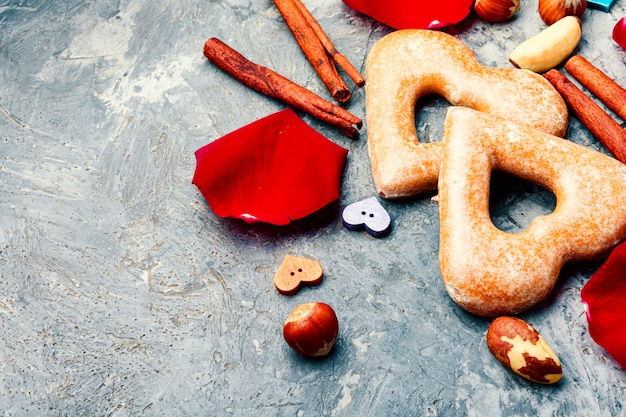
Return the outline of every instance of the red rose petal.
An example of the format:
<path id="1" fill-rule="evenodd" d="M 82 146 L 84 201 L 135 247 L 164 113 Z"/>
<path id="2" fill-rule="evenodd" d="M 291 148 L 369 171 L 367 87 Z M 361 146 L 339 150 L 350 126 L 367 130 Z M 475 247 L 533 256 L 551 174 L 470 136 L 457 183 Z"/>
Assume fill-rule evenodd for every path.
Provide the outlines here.
<path id="1" fill-rule="evenodd" d="M 616 24 L 613 29 L 612 36 L 613 40 L 619 45 L 626 50 L 626 17 L 622 17 Z"/>
<path id="2" fill-rule="evenodd" d="M 197 186 L 214 212 L 221 217 L 239 218 L 249 223 L 264 222 L 279 225 L 284 225 L 313 213 L 339 198 L 341 177 L 348 151 L 325 138 L 299 118 L 293 110 L 289 108 L 261 119 L 228 134 L 204 146 L 196 151 L 197 166 L 192 183 Z"/>
<path id="3" fill-rule="evenodd" d="M 614 249 L 608 259 L 584 286 L 581 292 L 582 300 L 585 306 L 589 332 L 594 341 L 605 349 L 625 370 L 626 367 L 626 241 Z"/>
<path id="4" fill-rule="evenodd" d="M 421 0 L 343 0 L 348 6 L 381 22 L 395 29 L 436 29 L 459 22 L 469 15 L 474 0 L 425 1 Z"/>

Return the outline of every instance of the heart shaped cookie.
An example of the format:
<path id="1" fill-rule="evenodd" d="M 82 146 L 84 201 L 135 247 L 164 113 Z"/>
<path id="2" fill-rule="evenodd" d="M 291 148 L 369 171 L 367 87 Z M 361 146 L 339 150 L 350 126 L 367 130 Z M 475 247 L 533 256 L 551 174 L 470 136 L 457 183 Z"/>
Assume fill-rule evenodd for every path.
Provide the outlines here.
<path id="1" fill-rule="evenodd" d="M 448 109 L 443 135 L 444 147 L 439 184 L 440 245 L 439 256 L 441 275 L 448 293 L 457 304 L 474 314 L 489 317 L 518 314 L 544 300 L 552 290 L 565 263 L 598 259 L 626 238 L 626 165 L 606 155 L 564 139 L 471 109 L 452 107 Z M 535 217 L 526 229 L 518 233 L 507 233 L 496 228 L 491 220 L 489 210 L 490 179 L 493 169 L 539 184 L 552 191 L 556 197 L 556 207 L 552 213 Z"/>
<path id="2" fill-rule="evenodd" d="M 274 283 L 277 290 L 281 293 L 287 295 L 293 295 L 300 289 L 302 285 L 306 285 L 310 286 L 319 284 L 322 280 L 323 276 L 323 270 L 320 263 L 312 259 L 286 254 L 282 262 L 274 276 Z"/>
<path id="3" fill-rule="evenodd" d="M 420 143 L 415 129 L 415 110 L 418 100 L 427 95 L 439 95 L 454 105 L 468 107 L 501 117 L 558 136 L 563 136 L 567 130 L 568 114 L 566 104 L 549 82 L 539 75 L 523 69 L 486 67 L 480 64 L 471 50 L 460 40 L 445 32 L 428 30 L 401 30 L 388 34 L 376 44 L 368 55 L 366 63 L 366 110 L 368 137 L 368 147 L 374 181 L 378 192 L 384 198 L 396 199 L 415 195 L 436 189 L 443 146 L 441 142 Z"/>
<path id="4" fill-rule="evenodd" d="M 343 225 L 350 230 L 365 230 L 371 235 L 378 238 L 386 236 L 390 232 L 391 226 L 391 219 L 388 213 L 380 203 L 375 196 L 367 199 L 353 203 L 345 207 L 342 214 Z"/>

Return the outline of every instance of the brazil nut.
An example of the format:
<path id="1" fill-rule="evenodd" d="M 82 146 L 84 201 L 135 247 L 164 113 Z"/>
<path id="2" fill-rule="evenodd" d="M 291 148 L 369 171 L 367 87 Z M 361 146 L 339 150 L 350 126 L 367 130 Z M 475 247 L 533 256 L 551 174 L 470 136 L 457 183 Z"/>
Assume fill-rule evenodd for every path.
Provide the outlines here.
<path id="1" fill-rule="evenodd" d="M 507 368 L 529 380 L 541 384 L 552 384 L 558 382 L 562 377 L 562 365 L 555 352 L 535 328 L 523 320 L 515 317 L 503 316 L 492 321 L 486 334 L 487 345 L 492 354 Z"/>

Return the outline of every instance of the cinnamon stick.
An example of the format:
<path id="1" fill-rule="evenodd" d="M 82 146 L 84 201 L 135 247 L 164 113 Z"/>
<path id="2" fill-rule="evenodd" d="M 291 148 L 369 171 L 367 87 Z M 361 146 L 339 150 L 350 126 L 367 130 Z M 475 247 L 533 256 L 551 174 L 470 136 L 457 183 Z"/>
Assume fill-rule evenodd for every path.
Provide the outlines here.
<path id="1" fill-rule="evenodd" d="M 310 26 L 312 28 L 328 54 L 344 71 L 358 87 L 363 87 L 365 83 L 365 80 L 360 73 L 345 56 L 338 52 L 332 42 L 318 22 L 302 2 L 301 0 L 293 0 L 294 3 L 298 8 Z"/>
<path id="2" fill-rule="evenodd" d="M 317 118 L 336 127 L 350 138 L 355 139 L 359 136 L 358 128 L 362 127 L 362 120 L 344 109 L 318 96 L 309 90 L 297 84 L 268 68 L 252 62 L 217 38 L 209 38 L 204 45 L 204 55 L 217 66 L 247 86 L 269 97 L 280 100 Z"/>
<path id="3" fill-rule="evenodd" d="M 329 57 L 322 43 L 313 29 L 309 24 L 297 5 L 291 0 L 273 0 L 275 5 L 278 9 L 301 49 L 335 100 L 343 103 L 350 99 L 351 93 L 348 87 L 339 75 L 335 66 Z"/>
<path id="4" fill-rule="evenodd" d="M 608 114 L 563 74 L 553 69 L 544 74 L 544 77 L 551 83 L 564 99 L 568 106 L 576 116 L 607 149 L 621 162 L 626 163 L 626 131 Z"/>
<path id="5" fill-rule="evenodd" d="M 575 55 L 568 60 L 565 65 L 566 70 L 587 89 L 618 115 L 621 119 L 626 120 L 626 89 L 623 88 L 601 70 L 595 66 L 585 58 L 579 55 Z"/>

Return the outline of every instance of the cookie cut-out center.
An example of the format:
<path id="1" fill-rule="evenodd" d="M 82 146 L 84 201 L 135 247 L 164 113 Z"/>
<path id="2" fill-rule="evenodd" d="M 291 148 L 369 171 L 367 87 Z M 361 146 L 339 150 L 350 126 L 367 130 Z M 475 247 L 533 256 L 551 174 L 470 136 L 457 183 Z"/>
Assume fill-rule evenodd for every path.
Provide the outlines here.
<path id="1" fill-rule="evenodd" d="M 416 135 L 421 143 L 427 143 L 440 142 L 443 134 L 443 127 L 447 110 L 451 105 L 446 99 L 439 95 L 429 95 L 418 100 L 415 109 L 415 129 Z"/>
<path id="2" fill-rule="evenodd" d="M 490 186 L 489 211 L 492 222 L 499 230 L 510 233 L 519 233 L 524 231 L 536 217 L 552 213 L 556 206 L 556 197 L 552 191 L 535 183 L 498 171 L 493 171 Z"/>

